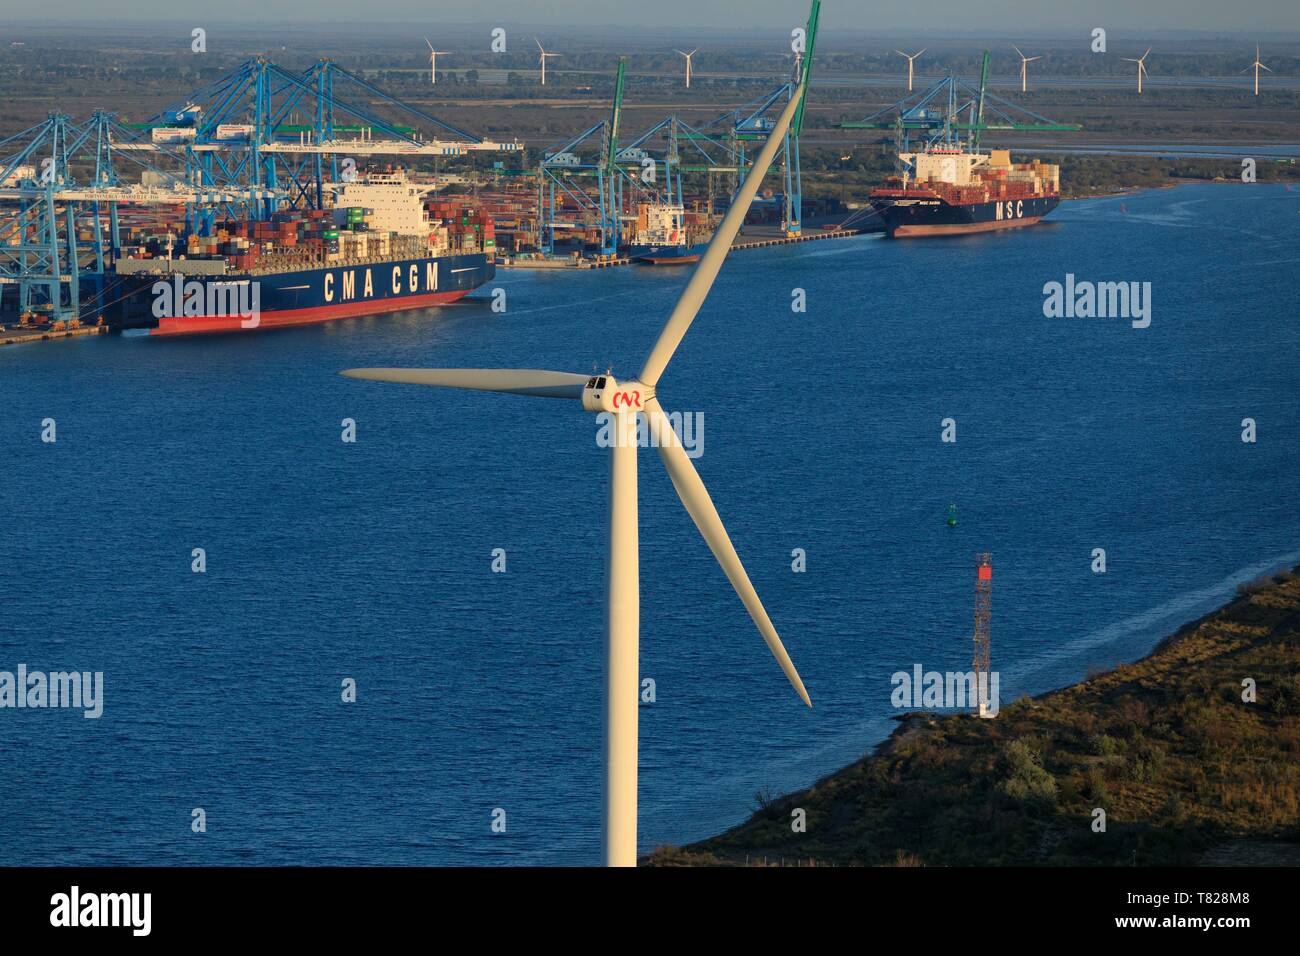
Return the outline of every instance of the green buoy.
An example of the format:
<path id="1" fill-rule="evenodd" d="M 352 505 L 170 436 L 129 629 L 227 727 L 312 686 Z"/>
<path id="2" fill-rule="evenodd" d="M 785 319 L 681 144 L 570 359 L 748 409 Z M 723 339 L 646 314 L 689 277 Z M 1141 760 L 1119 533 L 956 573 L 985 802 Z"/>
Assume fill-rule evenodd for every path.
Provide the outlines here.
<path id="1" fill-rule="evenodd" d="M 956 513 L 956 507 L 955 502 L 949 505 L 947 520 L 946 524 L 950 527 L 956 526 L 957 522 Z"/>

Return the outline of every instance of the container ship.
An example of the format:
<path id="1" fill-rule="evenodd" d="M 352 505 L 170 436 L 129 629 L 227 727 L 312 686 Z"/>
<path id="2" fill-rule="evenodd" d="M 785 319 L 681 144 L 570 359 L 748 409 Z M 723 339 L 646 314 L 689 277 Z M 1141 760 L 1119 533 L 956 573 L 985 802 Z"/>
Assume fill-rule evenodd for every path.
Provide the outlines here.
<path id="1" fill-rule="evenodd" d="M 117 259 L 105 285 L 112 290 L 114 326 L 148 329 L 153 336 L 245 331 L 322 322 L 349 317 L 419 309 L 456 301 L 495 275 L 495 238 L 491 214 L 454 201 L 425 200 L 429 188 L 408 180 L 403 169 L 358 173 L 355 181 L 333 185 L 334 208 L 275 212 L 269 221 L 223 222 L 211 236 L 191 236 L 180 245 L 171 235 L 152 235 Z"/>
<path id="2" fill-rule="evenodd" d="M 1009 150 L 992 150 L 987 153 L 969 152 L 951 145 L 937 145 L 919 153 L 899 153 L 906 172 L 869 193 L 870 202 L 891 238 L 966 234 L 1033 225 L 1059 204 L 1059 166 L 1040 163 L 1012 164 Z"/>

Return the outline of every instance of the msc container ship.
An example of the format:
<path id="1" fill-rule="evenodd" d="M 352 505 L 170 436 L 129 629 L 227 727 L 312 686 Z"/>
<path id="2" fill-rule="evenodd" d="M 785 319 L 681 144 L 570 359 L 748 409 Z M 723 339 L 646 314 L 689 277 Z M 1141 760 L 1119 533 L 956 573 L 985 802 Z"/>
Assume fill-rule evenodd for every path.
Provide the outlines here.
<path id="1" fill-rule="evenodd" d="M 956 146 L 938 145 L 919 153 L 898 154 L 908 171 L 868 195 L 890 238 L 968 234 L 1036 224 L 1059 204 L 1059 166 L 1040 163 L 1012 164 L 1009 150 L 992 150 L 987 153 L 967 152 Z"/>
<path id="2" fill-rule="evenodd" d="M 178 250 L 170 236 L 155 236 L 117 260 L 108 282 L 117 326 L 147 328 L 153 336 L 247 331 L 423 308 L 455 301 L 487 282 L 495 273 L 495 243 L 492 219 L 486 212 L 453 202 L 423 199 L 429 188 L 409 181 L 402 169 L 359 174 L 355 182 L 335 184 L 333 209 L 276 212 L 269 222 L 227 222 L 210 237 L 193 236 Z"/>

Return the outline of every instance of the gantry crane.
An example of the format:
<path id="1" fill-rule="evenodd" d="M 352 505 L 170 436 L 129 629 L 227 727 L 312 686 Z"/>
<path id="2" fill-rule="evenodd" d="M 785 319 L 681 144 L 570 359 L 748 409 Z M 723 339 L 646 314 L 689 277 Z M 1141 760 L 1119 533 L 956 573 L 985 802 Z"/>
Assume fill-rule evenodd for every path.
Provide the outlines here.
<path id="1" fill-rule="evenodd" d="M 911 152 L 911 137 L 914 132 L 924 138 L 926 147 L 942 144 L 955 147 L 963 146 L 963 135 L 973 149 L 978 149 L 984 131 L 1076 131 L 1082 128 L 1079 124 L 1059 123 L 988 92 L 989 52 L 984 51 L 980 82 L 977 89 L 951 74 L 926 89 L 910 95 L 858 122 L 840 124 L 843 129 L 878 129 L 895 131 L 899 153 Z"/>
<path id="2" fill-rule="evenodd" d="M 772 113 L 803 89 L 800 102 L 783 142 L 780 156 L 783 190 L 782 229 L 788 235 L 799 235 L 802 227 L 802 190 L 799 151 L 807 94 L 807 85 L 810 80 L 820 11 L 820 0 L 813 0 L 805 31 L 805 48 L 796 57 L 790 78 L 775 89 L 751 102 L 723 114 L 701 127 L 702 133 L 694 135 L 706 138 L 726 139 L 739 159 L 738 170 L 746 166 L 744 143 L 764 140 L 776 123 Z M 739 184 L 739 174 L 733 181 L 733 191 Z"/>

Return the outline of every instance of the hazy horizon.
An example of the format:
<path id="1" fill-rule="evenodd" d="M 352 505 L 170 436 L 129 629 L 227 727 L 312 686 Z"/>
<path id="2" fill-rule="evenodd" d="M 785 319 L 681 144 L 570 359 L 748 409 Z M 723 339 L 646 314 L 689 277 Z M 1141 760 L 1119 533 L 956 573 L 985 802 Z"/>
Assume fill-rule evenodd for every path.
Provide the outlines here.
<path id="1" fill-rule="evenodd" d="M 46 17 L 32 17 L 33 5 L 17 0 L 0 0 L 0 29 L 7 23 L 76 29 L 77 25 L 181 22 L 259 25 L 303 28 L 351 22 L 388 26 L 415 24 L 435 33 L 439 26 L 460 31 L 477 26 L 530 27 L 568 27 L 580 29 L 643 28 L 676 34 L 693 30 L 740 35 L 795 26 L 806 20 L 809 5 L 803 0 L 656 0 L 651 5 L 632 2 L 595 4 L 588 0 L 496 0 L 490 9 L 460 0 L 384 0 L 360 5 L 353 0 L 316 0 L 310 5 L 282 0 L 227 0 L 217 7 L 206 0 L 130 0 L 110 12 L 98 0 L 50 0 L 40 6 Z M 1140 30 L 1157 33 L 1280 34 L 1300 31 L 1300 5 L 1293 0 L 1261 0 L 1244 7 L 1226 6 L 1206 0 L 1143 0 L 1139 7 L 1130 0 L 1098 0 L 1086 7 L 1063 0 L 931 0 L 880 0 L 869 5 L 855 0 L 827 0 L 822 7 L 821 24 L 824 30 L 858 33 L 958 34 L 1014 31 L 1019 35 L 1080 31 L 1085 38 L 1095 26 L 1112 31 Z"/>

